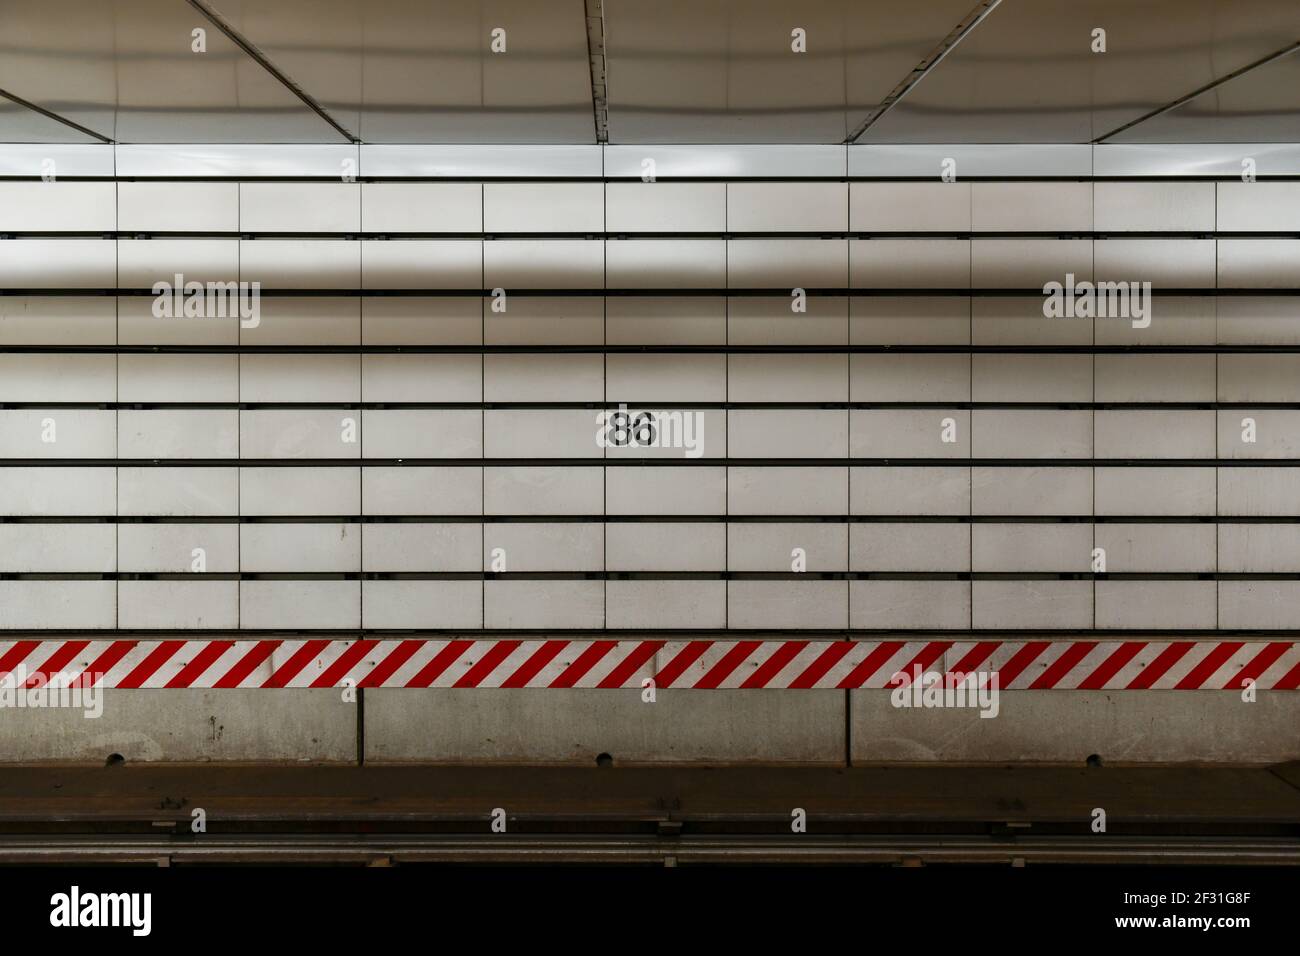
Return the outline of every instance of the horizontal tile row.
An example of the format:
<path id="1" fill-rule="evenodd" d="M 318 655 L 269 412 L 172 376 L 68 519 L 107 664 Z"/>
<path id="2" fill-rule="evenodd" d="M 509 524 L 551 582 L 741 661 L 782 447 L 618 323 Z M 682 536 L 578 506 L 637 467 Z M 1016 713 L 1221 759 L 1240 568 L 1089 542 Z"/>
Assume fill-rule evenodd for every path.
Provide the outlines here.
<path id="1" fill-rule="evenodd" d="M 307 459 L 699 459 L 867 458 L 872 459 L 1300 459 L 1300 409 L 1161 410 L 1157 409 L 756 409 L 643 409 L 635 405 L 626 412 L 596 412 L 586 409 L 256 409 L 124 409 L 42 408 L 0 409 L 0 459 L 302 460 Z M 619 414 L 637 425 L 617 426 Z"/>
<path id="2" fill-rule="evenodd" d="M 1296 232 L 1300 213 L 1300 182 L 907 182 L 487 183 L 31 182 L 0 182 L 0 232 L 210 232 L 427 233 L 848 232 Z"/>
<path id="3" fill-rule="evenodd" d="M 1108 574 L 1300 573 L 1300 523 L 1002 522 L 993 523 L 880 521 L 866 522 L 592 522 L 461 522 L 161 523 L 0 523 L 0 574 L 362 573 L 715 572 L 1017 573 Z"/>
<path id="4" fill-rule="evenodd" d="M 0 630 L 84 629 L 498 629 L 788 629 L 792 628 L 965 630 L 974 629 L 1294 629 L 1300 610 L 1300 580 L 1160 581 L 1022 580 L 857 580 L 853 581 L 567 580 L 149 580 L 127 581 L 0 580 Z"/>
<path id="5" fill-rule="evenodd" d="M 658 353 L 424 353 L 234 354 L 48 352 L 0 352 L 0 403 L 454 403 L 773 403 L 1213 403 L 1285 403 L 1299 401 L 1300 352 L 1035 354 L 979 353 Z"/>
<path id="6" fill-rule="evenodd" d="M 507 296 L 500 312 L 490 296 L 262 296 L 256 325 L 233 316 L 197 319 L 154 316 L 152 296 L 0 295 L 0 348 L 32 346 L 327 347 L 391 347 L 618 346 L 926 346 L 1142 347 L 1227 345 L 1300 346 L 1300 296 L 1153 296 L 1150 326 L 1135 329 L 1129 320 L 1044 317 L 1042 296 L 814 296 L 806 301 L 807 312 L 793 312 L 786 296 Z"/>
<path id="7" fill-rule="evenodd" d="M 975 239 L 896 238 L 862 239 L 411 239 L 350 241 L 341 239 L 159 239 L 16 238 L 0 241 L 0 289 L 150 289 L 181 274 L 186 282 L 257 282 L 265 289 L 375 290 L 558 289 L 1040 289 L 1052 281 L 1146 282 L 1156 289 L 1294 289 L 1300 286 L 1300 239 L 1248 238 L 1045 239 L 1041 238 Z"/>
<path id="8" fill-rule="evenodd" d="M 1119 466 L 1115 467 L 948 465 L 832 467 L 796 466 L 645 466 L 630 462 L 623 465 L 567 466 L 300 466 L 244 467 L 0 465 L 0 517 L 161 516 L 165 517 L 408 515 L 669 515 L 1054 516 L 1292 517 L 1300 514 L 1296 490 L 1300 467 Z"/>
<path id="9" fill-rule="evenodd" d="M 333 179 L 349 172 L 368 178 L 483 179 L 643 178 L 650 159 L 659 178 L 767 179 L 796 177 L 810 179 L 934 177 L 944 170 L 944 162 L 955 160 L 962 177 L 1110 178 L 1153 177 L 1173 180 L 1218 177 L 1235 182 L 1241 175 L 1245 157 L 1255 160 L 1260 178 L 1300 174 L 1300 152 L 1293 143 L 1248 143 L 1112 144 L 907 144 L 903 145 L 717 144 L 564 145 L 560 144 L 118 144 L 114 145 L 8 144 L 0 156 L 0 170 L 5 175 L 32 178 L 49 174 L 49 160 L 55 160 L 59 176 L 155 178 L 239 179 L 256 177 Z"/>

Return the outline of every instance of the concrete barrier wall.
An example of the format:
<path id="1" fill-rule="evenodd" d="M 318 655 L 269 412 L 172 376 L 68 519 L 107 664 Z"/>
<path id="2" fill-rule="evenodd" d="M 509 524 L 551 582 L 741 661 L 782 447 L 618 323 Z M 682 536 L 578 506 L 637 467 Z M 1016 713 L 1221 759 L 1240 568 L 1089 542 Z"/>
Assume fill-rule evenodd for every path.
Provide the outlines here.
<path id="1" fill-rule="evenodd" d="M 0 182 L 0 620 L 1 638 L 300 634 L 334 637 L 500 633 L 838 637 L 1043 640 L 1150 634 L 1259 642 L 1294 640 L 1300 599 L 1300 240 L 1277 237 L 1300 218 L 1300 193 L 1282 182 L 772 180 L 606 181 L 598 167 L 575 181 L 404 182 L 257 182 L 236 173 L 195 181 Z M 1232 693 L 1008 691 L 1000 718 L 892 708 L 883 692 L 666 692 L 651 706 L 634 691 L 371 690 L 358 706 L 332 691 L 109 691 L 100 722 L 49 712 L 0 710 L 0 760 L 166 760 L 524 762 L 797 762 L 965 760 L 1265 761 L 1300 758 L 1292 693 L 1266 691 L 1252 704 Z M 1148 324 L 1131 317 L 1047 317 L 1045 283 L 1152 282 Z M 182 281 L 261 283 L 258 317 L 158 315 L 153 285 Z M 623 402 L 676 447 L 602 443 L 597 433 Z"/>

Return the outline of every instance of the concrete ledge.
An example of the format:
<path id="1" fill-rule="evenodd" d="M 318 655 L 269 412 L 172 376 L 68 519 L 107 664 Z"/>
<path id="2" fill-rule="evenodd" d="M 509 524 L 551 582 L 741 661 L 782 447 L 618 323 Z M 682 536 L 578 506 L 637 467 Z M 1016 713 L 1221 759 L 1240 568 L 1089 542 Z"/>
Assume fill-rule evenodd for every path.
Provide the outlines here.
<path id="1" fill-rule="evenodd" d="M 1098 755 L 1105 764 L 1140 763 L 1217 763 L 1243 765 L 1275 763 L 1300 759 L 1300 693 L 1260 691 L 1257 702 L 1245 704 L 1237 693 L 1218 691 L 1003 691 L 997 718 L 981 718 L 977 709 L 921 709 L 892 707 L 889 690 L 851 691 L 851 750 L 854 763 L 893 762 L 1033 762 L 1083 765 L 1090 755 Z"/>
<path id="2" fill-rule="evenodd" d="M 655 704 L 642 702 L 640 690 L 558 690 L 390 689 L 365 691 L 365 758 L 367 763 L 386 762 L 559 764 L 595 766 L 598 755 L 609 754 L 616 765 L 707 763 L 730 764 L 771 763 L 842 766 L 845 761 L 846 696 L 840 691 L 758 692 L 751 693 L 660 689 Z"/>
<path id="3" fill-rule="evenodd" d="M 102 716 L 88 719 L 81 708 L 0 708 L 0 763 L 33 763 L 56 762 L 103 765 L 112 753 L 121 755 L 128 765 L 138 762 L 187 762 L 210 761 L 299 763 L 344 763 L 357 761 L 357 704 L 343 702 L 341 692 L 333 689 L 237 690 L 156 689 L 102 691 Z"/>

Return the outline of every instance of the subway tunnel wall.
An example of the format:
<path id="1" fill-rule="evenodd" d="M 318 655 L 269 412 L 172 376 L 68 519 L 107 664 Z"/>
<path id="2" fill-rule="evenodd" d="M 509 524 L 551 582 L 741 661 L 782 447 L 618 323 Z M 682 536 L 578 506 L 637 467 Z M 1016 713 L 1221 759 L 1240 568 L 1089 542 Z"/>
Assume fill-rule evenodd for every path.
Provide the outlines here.
<path id="1" fill-rule="evenodd" d="M 1166 665 L 1183 687 L 1020 687 L 1003 691 L 996 720 L 966 710 L 896 708 L 889 689 L 686 689 L 554 687 L 314 687 L 116 688 L 103 691 L 103 717 L 14 708 L 0 718 L 0 756 L 11 762 L 193 761 L 338 762 L 680 763 L 1061 762 L 1271 762 L 1300 758 L 1300 693 L 1232 690 L 1233 678 L 1294 638 L 1300 611 L 1300 379 L 1300 182 L 1053 173 L 942 181 L 854 170 L 854 147 L 711 150 L 745 158 L 646 183 L 641 148 L 519 148 L 504 165 L 424 162 L 429 151 L 361 147 L 357 177 L 337 175 L 339 150 L 270 170 L 246 159 L 214 166 L 193 149 L 82 147 L 87 168 L 49 183 L 29 174 L 0 184 L 0 642 L 60 642 L 68 665 L 88 666 L 106 641 L 254 641 L 550 640 L 864 641 L 935 646 L 951 663 L 987 643 L 1069 645 L 1071 673 L 1100 664 L 1119 642 L 1159 649 L 1180 641 L 1214 642 L 1211 657 Z M 1045 284 L 1150 281 L 1149 319 L 1046 316 Z M 259 282 L 257 319 L 157 315 L 155 284 Z M 681 423 L 675 448 L 609 442 L 610 414 Z M 1279 652 L 1267 673 L 1286 684 L 1295 662 Z"/>

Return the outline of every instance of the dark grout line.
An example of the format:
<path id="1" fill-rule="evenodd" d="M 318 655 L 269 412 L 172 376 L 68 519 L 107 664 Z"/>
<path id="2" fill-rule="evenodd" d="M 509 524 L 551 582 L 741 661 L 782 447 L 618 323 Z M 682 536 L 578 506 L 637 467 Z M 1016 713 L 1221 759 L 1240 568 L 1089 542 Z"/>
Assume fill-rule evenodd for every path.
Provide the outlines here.
<path id="1" fill-rule="evenodd" d="M 415 457 L 285 458 L 1 458 L 0 463 L 3 467 L 58 468 L 88 467 L 147 468 L 300 468 L 315 467 L 348 468 L 373 467 L 605 467 L 648 468 L 761 467 L 768 466 L 817 468 L 874 467 L 924 467 L 947 468 L 984 467 L 1053 468 L 1294 468 L 1300 465 L 1300 458 L 1081 458 L 913 457 L 702 457 L 696 458 L 630 457 L 572 457 L 427 458 Z"/>
<path id="2" fill-rule="evenodd" d="M 446 639 L 491 640 L 499 638 L 546 639 L 592 640 L 602 638 L 639 641 L 660 638 L 688 640 L 761 640 L 787 638 L 834 641 L 850 639 L 908 639 L 942 641 L 995 640 L 1020 644 L 1037 640 L 1075 640 L 1091 638 L 1104 641 L 1136 640 L 1189 642 L 1241 639 L 1253 642 L 1293 641 L 1300 636 L 1300 629 L 1167 628 L 1137 627 L 1115 628 L 979 628 L 799 628 L 744 627 L 661 628 L 649 627 L 607 628 L 554 627 L 548 628 L 287 628 L 214 628 L 190 629 L 164 628 L 54 628 L 38 630 L 40 640 L 55 640 L 71 637 L 100 641 L 133 638 L 150 640 L 181 639 L 205 641 L 229 636 L 244 640 L 320 638 L 337 640 L 368 639 Z M 0 629 L 0 635 L 13 634 L 31 640 L 32 628 Z"/>
<path id="3" fill-rule="evenodd" d="M 1035 570 L 969 571 L 868 571 L 836 570 L 814 571 L 701 570 L 652 571 L 640 570 L 570 570 L 502 572 L 469 570 L 451 571 L 425 571 L 412 569 L 400 571 L 355 570 L 274 572 L 249 570 L 224 572 L 146 571 L 40 571 L 0 573 L 0 581 L 212 581 L 235 582 L 276 581 L 606 581 L 829 581 L 946 581 L 969 582 L 992 581 L 1295 581 L 1296 575 L 1290 572 L 1186 572 L 1182 571 L 1108 572 Z"/>
<path id="4" fill-rule="evenodd" d="M 475 402 L 365 402 L 343 401 L 299 402 L 273 401 L 210 402 L 163 402 L 97 401 L 78 402 L 0 401 L 0 410 L 253 411 L 287 410 L 352 411 L 448 410 L 477 411 L 531 410 L 546 411 L 618 409 L 622 405 L 638 409 L 652 406 L 657 410 L 755 411 L 760 410 L 952 410 L 975 411 L 1031 410 L 1077 411 L 1136 411 L 1300 410 L 1300 402 L 1246 402 L 1071 401 L 1061 402 L 1031 401 L 872 402 L 862 401 L 766 401 L 760 402 L 678 401 L 664 402 L 644 398 L 580 402 L 545 401 Z"/>
<path id="5" fill-rule="evenodd" d="M 1300 515 L 1130 515 L 1118 514 L 1090 515 L 998 514 L 716 514 L 557 514 L 434 514 L 372 515 L 349 513 L 336 515 L 118 515 L 78 515 L 0 516 L 0 524 L 120 524 L 447 524 L 639 524 L 785 524 L 1063 524 L 1284 525 L 1300 523 Z"/>

